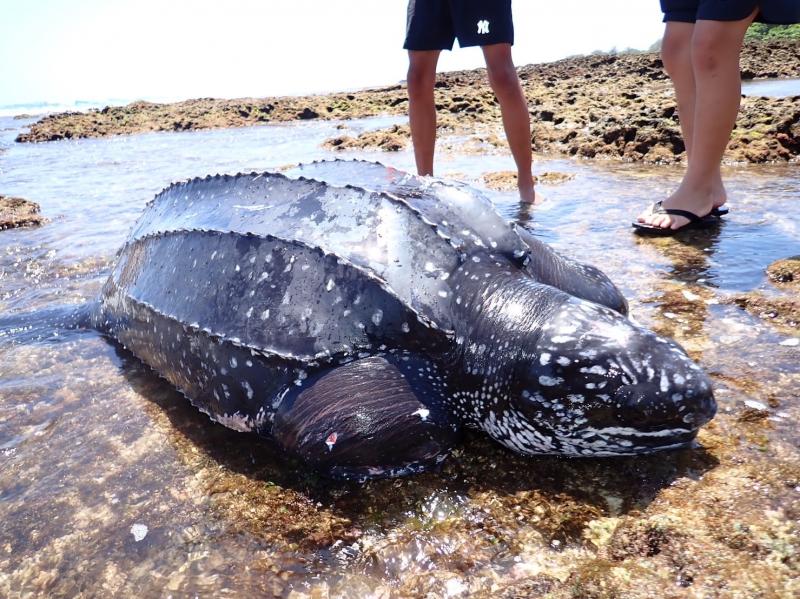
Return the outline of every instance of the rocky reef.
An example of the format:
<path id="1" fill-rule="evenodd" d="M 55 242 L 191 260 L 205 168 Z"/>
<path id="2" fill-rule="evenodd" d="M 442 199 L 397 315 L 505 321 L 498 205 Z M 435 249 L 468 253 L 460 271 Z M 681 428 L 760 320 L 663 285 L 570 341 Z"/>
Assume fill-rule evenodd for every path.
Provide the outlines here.
<path id="1" fill-rule="evenodd" d="M 532 142 L 535 152 L 589 158 L 605 158 L 648 163 L 671 163 L 681 161 L 685 155 L 672 88 L 657 54 L 651 53 L 599 55 L 569 58 L 551 63 L 525 66 L 518 69 L 528 101 L 533 123 Z M 16 139 L 23 143 L 161 131 L 178 131 L 259 125 L 268 123 L 315 119 L 350 119 L 381 115 L 401 115 L 407 112 L 406 86 L 397 85 L 348 93 L 294 97 L 225 100 L 205 98 L 169 104 L 141 102 L 82 113 L 63 113 L 44 117 Z M 797 98 L 745 97 L 725 160 L 732 162 L 758 163 L 796 161 L 800 153 L 800 103 Z M 442 74 L 436 84 L 436 100 L 442 128 L 459 135 L 476 136 L 484 145 L 504 146 L 499 107 L 482 69 Z M 749 79 L 796 77 L 800 69 L 800 44 L 791 40 L 748 43 L 742 54 L 742 78 Z M 335 150 L 376 148 L 387 151 L 399 151 L 409 143 L 408 127 L 395 127 L 351 138 L 346 136 L 329 139 L 325 146 Z"/>

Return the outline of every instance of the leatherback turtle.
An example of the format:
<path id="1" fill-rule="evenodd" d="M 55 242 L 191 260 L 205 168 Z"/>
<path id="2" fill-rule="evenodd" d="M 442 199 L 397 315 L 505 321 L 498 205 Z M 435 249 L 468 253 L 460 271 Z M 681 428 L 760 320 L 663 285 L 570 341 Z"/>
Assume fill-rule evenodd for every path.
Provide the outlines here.
<path id="1" fill-rule="evenodd" d="M 710 380 L 677 344 L 654 334 L 626 319 L 627 303 L 603 272 L 559 255 L 522 228 L 508 224 L 481 193 L 464 185 L 414 176 L 375 163 L 336 161 L 301 166 L 288 175 L 271 172 L 208 177 L 174 184 L 157 195 L 134 226 L 92 315 L 93 324 L 119 342 L 173 385 L 214 420 L 233 429 L 261 434 L 330 476 L 349 478 L 393 476 L 420 471 L 444 460 L 465 426 L 483 430 L 498 442 L 519 453 L 582 456 L 626 455 L 687 446 L 716 410 Z"/>

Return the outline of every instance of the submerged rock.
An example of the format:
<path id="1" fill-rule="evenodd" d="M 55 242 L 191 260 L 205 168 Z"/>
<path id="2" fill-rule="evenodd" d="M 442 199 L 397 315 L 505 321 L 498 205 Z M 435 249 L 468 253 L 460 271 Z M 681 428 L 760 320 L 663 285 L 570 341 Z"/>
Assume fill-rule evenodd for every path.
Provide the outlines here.
<path id="1" fill-rule="evenodd" d="M 776 284 L 788 286 L 796 288 L 800 286 L 800 255 L 780 260 L 771 264 L 767 269 L 767 273 L 771 281 Z"/>
<path id="2" fill-rule="evenodd" d="M 800 332 L 800 298 L 781 296 L 769 296 L 760 292 L 756 291 L 735 296 L 732 301 L 737 305 L 783 332 L 788 334 Z"/>

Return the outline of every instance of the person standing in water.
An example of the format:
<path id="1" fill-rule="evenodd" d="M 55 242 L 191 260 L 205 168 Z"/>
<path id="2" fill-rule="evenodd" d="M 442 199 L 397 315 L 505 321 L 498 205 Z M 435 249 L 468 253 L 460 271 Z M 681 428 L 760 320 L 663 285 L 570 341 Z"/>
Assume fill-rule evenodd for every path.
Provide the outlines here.
<path id="1" fill-rule="evenodd" d="M 404 47 L 409 52 L 409 66 L 407 80 L 409 103 L 409 119 L 418 175 L 433 175 L 433 169 L 437 119 L 434 95 L 437 63 L 441 50 L 451 50 L 456 38 L 460 47 L 480 46 L 484 55 L 490 84 L 499 102 L 506 136 L 517 167 L 519 192 L 522 202 L 531 203 L 537 200 L 532 173 L 531 125 L 527 102 L 512 59 L 511 49 L 514 39 L 511 0 L 409 0 L 406 37 Z"/>
<path id="2" fill-rule="evenodd" d="M 726 203 L 727 195 L 721 176 L 721 162 L 735 124 L 741 98 L 741 82 L 739 57 L 747 29 L 756 20 L 773 24 L 800 23 L 800 0 L 660 0 L 666 26 L 661 50 L 664 66 L 674 85 L 681 128 L 686 148 L 688 168 L 678 189 L 666 199 L 653 204 L 632 224 L 639 232 L 670 235 L 684 228 L 713 226 L 728 209 L 721 207 Z"/>

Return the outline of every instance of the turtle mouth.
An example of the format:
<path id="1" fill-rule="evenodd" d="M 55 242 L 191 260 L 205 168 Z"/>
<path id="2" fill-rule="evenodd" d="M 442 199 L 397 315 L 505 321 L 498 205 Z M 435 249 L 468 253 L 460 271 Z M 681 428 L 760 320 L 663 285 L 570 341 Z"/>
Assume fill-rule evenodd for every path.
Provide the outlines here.
<path id="1" fill-rule="evenodd" d="M 578 450 L 579 454 L 586 457 L 601 456 L 614 456 L 637 455 L 693 447 L 699 429 L 674 429 L 666 428 L 658 430 L 642 430 L 626 427 L 609 427 L 609 428 L 584 431 L 578 439 L 573 440 L 574 445 Z"/>

